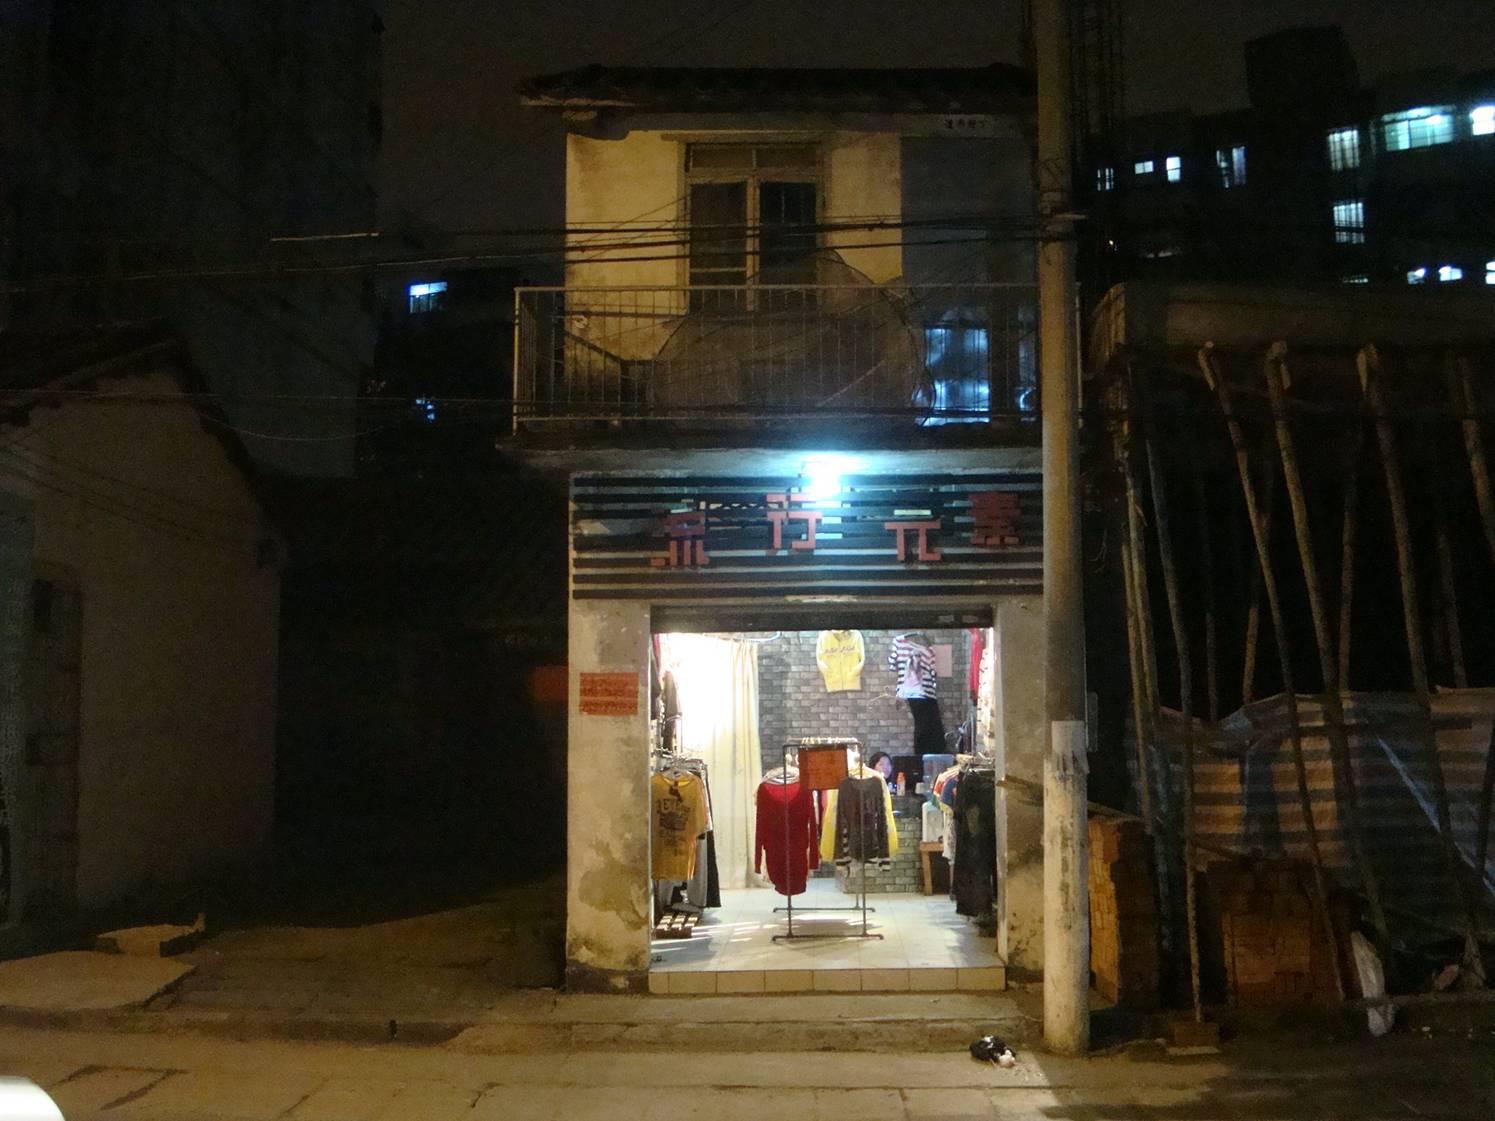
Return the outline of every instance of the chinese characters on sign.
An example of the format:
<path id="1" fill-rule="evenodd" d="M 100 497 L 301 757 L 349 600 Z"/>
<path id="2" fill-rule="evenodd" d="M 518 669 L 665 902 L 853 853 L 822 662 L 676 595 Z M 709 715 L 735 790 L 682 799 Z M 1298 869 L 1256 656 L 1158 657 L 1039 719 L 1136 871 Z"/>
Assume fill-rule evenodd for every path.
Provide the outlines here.
<path id="1" fill-rule="evenodd" d="M 771 530 L 770 554 L 805 552 L 814 554 L 817 544 L 817 531 L 825 515 L 824 511 L 805 508 L 811 500 L 792 492 L 770 492 L 765 495 L 765 518 Z M 667 551 L 651 558 L 651 566 L 659 568 L 698 568 L 711 564 L 706 547 L 708 511 L 699 509 L 663 514 L 655 535 L 668 539 Z M 1002 548 L 1020 545 L 1018 526 L 1021 510 L 1020 494 L 1014 492 L 990 491 L 969 494 L 972 522 L 971 544 L 985 548 Z M 885 521 L 882 527 L 893 535 L 893 546 L 899 562 L 935 562 L 942 559 L 942 552 L 931 536 L 941 530 L 941 520 L 935 517 Z"/>
<path id="2" fill-rule="evenodd" d="M 640 683 L 639 674 L 630 672 L 581 672 L 579 686 L 579 712 L 585 715 L 602 716 L 632 716 L 638 713 Z"/>

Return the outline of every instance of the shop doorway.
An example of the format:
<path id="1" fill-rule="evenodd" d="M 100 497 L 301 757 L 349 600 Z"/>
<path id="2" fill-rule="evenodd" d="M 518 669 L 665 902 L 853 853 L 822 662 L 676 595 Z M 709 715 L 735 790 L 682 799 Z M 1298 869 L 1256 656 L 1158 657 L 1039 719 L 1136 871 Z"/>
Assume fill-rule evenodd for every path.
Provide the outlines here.
<path id="1" fill-rule="evenodd" d="M 654 928 L 650 957 L 650 989 L 668 993 L 831 991 L 953 991 L 1004 988 L 1006 972 L 995 948 L 998 901 L 994 759 L 997 733 L 994 645 L 989 627 L 908 628 L 878 618 L 876 627 L 694 633 L 664 630 L 655 633 L 651 651 L 650 860 Z"/>

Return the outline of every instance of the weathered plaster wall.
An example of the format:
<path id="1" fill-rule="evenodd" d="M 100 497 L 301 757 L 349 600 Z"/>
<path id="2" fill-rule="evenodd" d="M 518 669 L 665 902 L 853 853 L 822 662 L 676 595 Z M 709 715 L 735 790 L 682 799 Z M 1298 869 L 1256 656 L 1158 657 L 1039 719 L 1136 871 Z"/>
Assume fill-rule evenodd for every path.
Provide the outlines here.
<path id="1" fill-rule="evenodd" d="M 828 223 L 872 215 L 896 217 L 901 213 L 901 159 L 900 138 L 896 132 L 840 132 L 833 134 L 824 148 L 825 174 L 823 216 Z M 903 255 L 898 231 L 847 230 L 825 234 L 823 245 L 838 252 L 843 262 L 874 283 L 888 283 L 903 275 Z"/>
<path id="2" fill-rule="evenodd" d="M 1043 910 L 1042 769 L 1045 746 L 1045 693 L 1043 679 L 1045 660 L 1044 614 L 1041 595 L 1004 598 L 996 604 L 998 746 L 997 775 L 1016 781 L 997 788 L 998 820 L 1006 826 L 998 830 L 998 951 L 1015 980 L 1041 973 L 1043 959 L 1042 918 Z"/>
<path id="3" fill-rule="evenodd" d="M 40 486 L 0 473 L 0 486 L 28 491 L 34 518 L 34 560 L 41 573 L 66 577 L 82 594 L 77 897 L 81 908 L 97 908 L 135 894 L 250 865 L 265 854 L 272 819 L 279 572 L 260 547 L 273 534 L 243 476 L 189 405 L 157 402 L 136 407 L 82 403 L 35 411 L 22 449 Z M 162 374 L 111 383 L 110 392 L 170 395 L 179 389 L 174 377 Z M 20 830 L 30 827 L 22 805 Z"/>
<path id="4" fill-rule="evenodd" d="M 569 689 L 568 716 L 567 889 L 566 977 L 568 988 L 585 991 L 644 990 L 647 980 L 650 935 L 648 762 L 648 655 L 650 636 L 649 608 L 644 602 L 571 600 L 568 630 Z M 597 672 L 636 674 L 639 688 L 637 711 L 634 716 L 595 716 L 580 713 L 580 674 Z"/>
<path id="5" fill-rule="evenodd" d="M 626 237 L 630 226 L 660 227 L 684 218 L 682 144 L 656 131 L 633 130 L 617 138 L 596 138 L 574 133 L 567 136 L 566 175 L 566 218 L 568 225 L 620 229 Z M 567 287 L 626 285 L 672 286 L 681 282 L 680 261 L 671 259 L 653 261 L 581 260 L 566 266 Z M 569 237 L 569 248 L 585 258 L 588 241 L 616 244 L 619 235 L 580 234 Z M 680 251 L 671 247 L 656 254 L 640 253 L 626 256 L 655 255 L 669 259 Z"/>

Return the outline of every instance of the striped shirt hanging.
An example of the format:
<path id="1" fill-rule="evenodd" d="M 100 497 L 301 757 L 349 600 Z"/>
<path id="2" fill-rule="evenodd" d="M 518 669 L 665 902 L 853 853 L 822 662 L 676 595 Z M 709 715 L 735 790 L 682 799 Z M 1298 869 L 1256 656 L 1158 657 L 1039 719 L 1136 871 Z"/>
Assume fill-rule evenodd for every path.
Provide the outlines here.
<path id="1" fill-rule="evenodd" d="M 907 634 L 895 636 L 889 651 L 887 668 L 896 674 L 898 681 L 896 696 L 902 700 L 921 699 L 934 699 L 936 695 L 936 663 L 933 649 L 920 638 Z"/>

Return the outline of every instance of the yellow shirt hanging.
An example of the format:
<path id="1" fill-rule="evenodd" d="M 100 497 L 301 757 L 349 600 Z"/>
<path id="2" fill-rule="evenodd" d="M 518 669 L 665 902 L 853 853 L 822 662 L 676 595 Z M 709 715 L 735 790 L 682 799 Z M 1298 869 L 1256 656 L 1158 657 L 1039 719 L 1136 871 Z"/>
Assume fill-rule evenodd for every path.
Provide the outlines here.
<path id="1" fill-rule="evenodd" d="M 860 676 L 865 660 L 865 649 L 863 637 L 858 630 L 828 630 L 819 633 L 816 646 L 816 660 L 828 692 L 855 691 L 861 688 Z"/>

